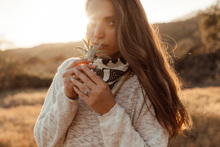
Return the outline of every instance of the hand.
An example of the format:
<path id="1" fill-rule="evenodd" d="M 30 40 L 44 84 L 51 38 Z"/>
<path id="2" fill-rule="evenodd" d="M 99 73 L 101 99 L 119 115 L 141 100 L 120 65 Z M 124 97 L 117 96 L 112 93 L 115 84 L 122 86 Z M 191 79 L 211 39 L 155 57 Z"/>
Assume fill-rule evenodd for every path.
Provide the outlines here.
<path id="1" fill-rule="evenodd" d="M 62 76 L 63 76 L 64 88 L 64 89 L 66 96 L 72 99 L 76 99 L 78 95 L 74 90 L 73 87 L 75 86 L 73 82 L 73 80 L 74 70 L 78 70 L 79 72 L 82 71 L 81 65 L 84 64 L 86 64 L 83 66 L 86 66 L 90 71 L 90 69 L 94 69 L 96 66 L 92 64 L 89 64 L 91 61 L 87 59 L 77 59 L 73 61 L 65 70 Z"/>
<path id="2" fill-rule="evenodd" d="M 83 74 L 77 69 L 75 67 L 74 71 L 75 75 L 77 75 L 79 78 L 83 83 L 82 83 L 75 79 L 73 79 L 73 82 L 75 86 L 74 89 L 77 94 L 82 98 L 84 99 L 84 100 L 92 110 L 102 115 L 108 112 L 113 108 L 116 103 L 114 99 L 113 95 L 108 85 L 98 76 L 87 67 L 89 66 L 82 65 L 82 69 L 87 75 L 87 76 Z M 86 95 L 83 93 L 88 90 L 89 87 L 91 89 L 89 93 Z"/>

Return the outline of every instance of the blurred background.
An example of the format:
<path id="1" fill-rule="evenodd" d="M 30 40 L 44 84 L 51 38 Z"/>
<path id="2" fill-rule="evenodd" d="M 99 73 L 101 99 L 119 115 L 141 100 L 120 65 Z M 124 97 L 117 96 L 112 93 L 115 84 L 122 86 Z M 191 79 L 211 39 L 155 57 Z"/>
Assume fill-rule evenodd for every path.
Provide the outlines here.
<path id="1" fill-rule="evenodd" d="M 33 131 L 34 125 L 41 110 L 47 91 L 60 64 L 65 60 L 71 57 L 77 57 L 82 54 L 73 48 L 77 46 L 83 46 L 81 39 L 85 37 L 87 20 L 84 11 L 84 6 L 85 0 L 76 1 L 70 0 L 15 0 L 0 0 L 0 147 L 35 147 L 37 146 L 33 137 Z M 220 0 L 165 0 L 141 0 L 147 14 L 150 23 L 159 30 L 163 42 L 174 61 L 174 65 L 177 72 L 182 81 L 183 91 L 181 95 L 183 101 L 192 115 L 194 123 L 194 127 L 191 132 L 187 132 L 187 137 L 178 136 L 176 140 L 168 142 L 170 147 L 218 147 L 220 143 L 220 48 Z"/>

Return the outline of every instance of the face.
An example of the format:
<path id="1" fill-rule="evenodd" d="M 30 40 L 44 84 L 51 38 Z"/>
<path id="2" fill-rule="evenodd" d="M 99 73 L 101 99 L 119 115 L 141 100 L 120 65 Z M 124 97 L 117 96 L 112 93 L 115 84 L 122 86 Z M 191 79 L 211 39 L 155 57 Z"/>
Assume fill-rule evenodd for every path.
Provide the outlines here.
<path id="1" fill-rule="evenodd" d="M 87 12 L 87 16 L 89 20 L 88 24 L 87 25 L 87 35 L 92 45 L 97 46 L 100 42 L 104 41 L 99 49 L 100 50 L 108 50 L 108 52 L 100 53 L 101 54 L 106 54 L 112 58 L 113 59 L 119 58 L 121 56 L 118 47 L 115 35 L 115 21 L 113 4 L 112 4 L 111 0 L 91 0 L 88 5 Z"/>

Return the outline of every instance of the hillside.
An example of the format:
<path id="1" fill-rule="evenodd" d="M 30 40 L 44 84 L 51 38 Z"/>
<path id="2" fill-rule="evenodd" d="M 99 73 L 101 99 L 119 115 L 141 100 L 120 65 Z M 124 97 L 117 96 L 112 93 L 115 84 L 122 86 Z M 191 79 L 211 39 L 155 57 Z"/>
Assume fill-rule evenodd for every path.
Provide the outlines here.
<path id="1" fill-rule="evenodd" d="M 202 54 L 198 54 L 192 55 L 193 53 L 193 51 L 191 55 L 185 57 L 184 60 L 176 60 L 176 70 L 180 73 L 181 77 L 185 82 L 186 83 L 186 87 L 199 87 L 216 86 L 220 86 L 220 49 L 213 52 L 212 52 L 208 54 L 204 53 Z"/>
<path id="2" fill-rule="evenodd" d="M 28 48 L 22 49 L 22 48 L 10 50 L 6 50 L 5 53 L 9 55 L 16 56 L 23 60 L 26 60 L 30 58 L 37 57 L 41 58 L 44 60 L 50 59 L 59 56 L 64 56 L 65 58 L 76 57 L 80 56 L 82 54 L 77 50 L 75 50 L 75 47 L 78 46 L 83 46 L 83 44 L 80 40 L 79 42 L 60 43 L 50 44 L 44 44 L 30 48 Z"/>
<path id="3" fill-rule="evenodd" d="M 171 22 L 185 21 L 186 20 L 196 17 L 199 13 L 199 11 L 194 11 L 192 12 L 191 12 L 185 15 L 178 18 L 173 19 Z"/>
<path id="4" fill-rule="evenodd" d="M 174 48 L 176 44 L 177 43 L 183 39 L 188 38 L 193 38 L 196 32 L 199 31 L 199 24 L 201 20 L 201 17 L 197 16 L 190 19 L 184 20 L 186 21 L 182 21 L 166 23 L 154 24 L 157 26 L 158 26 L 161 37 L 165 40 L 163 41 L 170 43 Z"/>

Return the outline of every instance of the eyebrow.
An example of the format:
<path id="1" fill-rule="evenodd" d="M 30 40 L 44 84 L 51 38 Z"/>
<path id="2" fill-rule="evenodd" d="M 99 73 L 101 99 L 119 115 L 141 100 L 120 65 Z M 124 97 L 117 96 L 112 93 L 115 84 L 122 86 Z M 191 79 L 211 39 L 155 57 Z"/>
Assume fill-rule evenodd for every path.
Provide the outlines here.
<path id="1" fill-rule="evenodd" d="M 105 19 L 103 20 L 114 20 L 115 18 L 115 16 L 108 16 L 103 18 Z M 94 18 L 92 17 L 90 16 L 90 18 Z M 89 17 L 88 15 L 87 17 Z"/>
<path id="2" fill-rule="evenodd" d="M 106 20 L 112 19 L 115 19 L 115 17 L 113 16 L 109 16 L 104 18 Z"/>

